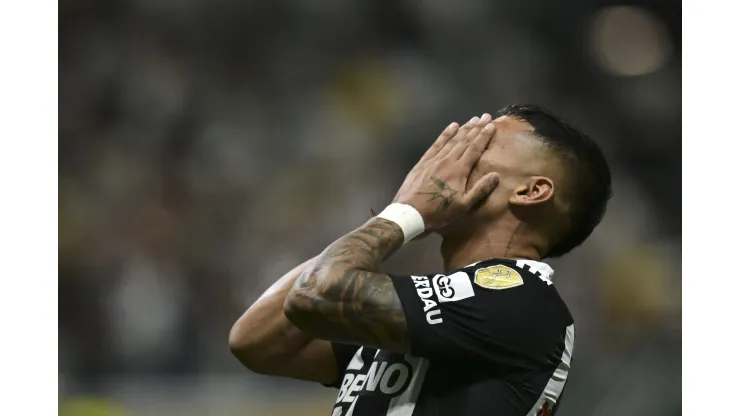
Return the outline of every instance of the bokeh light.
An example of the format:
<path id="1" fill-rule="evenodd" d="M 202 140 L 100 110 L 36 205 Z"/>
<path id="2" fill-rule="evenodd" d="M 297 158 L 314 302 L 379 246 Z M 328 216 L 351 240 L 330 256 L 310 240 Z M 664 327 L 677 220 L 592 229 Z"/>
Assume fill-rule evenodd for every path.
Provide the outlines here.
<path id="1" fill-rule="evenodd" d="M 598 64 L 605 71 L 616 76 L 635 76 L 644 75 L 655 72 L 665 65 L 669 58 L 672 50 L 669 34 L 665 25 L 649 11 L 643 8 L 631 6 L 616 6 L 603 9 L 596 14 L 592 22 L 590 34 L 591 48 Z"/>

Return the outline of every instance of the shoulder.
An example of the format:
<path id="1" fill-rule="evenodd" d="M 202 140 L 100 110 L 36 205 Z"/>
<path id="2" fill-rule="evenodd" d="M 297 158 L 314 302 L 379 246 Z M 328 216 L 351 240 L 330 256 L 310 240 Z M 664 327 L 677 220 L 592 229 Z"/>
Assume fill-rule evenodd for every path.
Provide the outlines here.
<path id="1" fill-rule="evenodd" d="M 547 263 L 531 260 L 491 259 L 469 265 L 448 275 L 465 275 L 470 281 L 476 295 L 486 298 L 507 299 L 513 299 L 523 307 L 543 312 L 559 314 L 563 319 L 572 321 L 572 317 L 565 303 L 557 291 L 553 282 L 554 271 Z"/>

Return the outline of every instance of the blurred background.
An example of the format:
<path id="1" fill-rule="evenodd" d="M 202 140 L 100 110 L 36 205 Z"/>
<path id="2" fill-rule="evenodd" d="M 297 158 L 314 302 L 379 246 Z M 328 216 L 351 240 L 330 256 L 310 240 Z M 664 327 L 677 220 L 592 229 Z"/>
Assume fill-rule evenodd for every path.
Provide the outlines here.
<path id="1" fill-rule="evenodd" d="M 220 0 L 59 0 L 59 386 L 61 415 L 329 415 L 336 390 L 249 373 L 230 355 L 226 341 L 231 324 L 277 278 L 362 222 L 390 201 L 407 172 L 446 125 L 517 102 L 544 105 L 587 131 L 600 143 L 613 168 L 615 196 L 605 220 L 585 245 L 565 258 L 552 261 L 556 284 L 578 323 L 575 361 L 560 415 L 681 415 L 681 279 L 680 260 L 681 50 L 680 3 L 664 0 L 624 3 L 601 0 L 456 0 L 375 1 L 369 0 L 274 0 L 269 2 Z M 405 247 L 386 267 L 394 272 L 431 273 L 441 268 L 437 238 Z"/>

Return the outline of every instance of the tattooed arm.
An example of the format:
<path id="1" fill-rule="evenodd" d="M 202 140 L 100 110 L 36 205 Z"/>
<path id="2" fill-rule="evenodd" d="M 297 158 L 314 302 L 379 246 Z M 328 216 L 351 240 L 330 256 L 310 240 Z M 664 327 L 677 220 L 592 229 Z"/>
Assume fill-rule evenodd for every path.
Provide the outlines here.
<path id="1" fill-rule="evenodd" d="M 358 229 L 334 242 L 318 257 L 314 266 L 304 271 L 296 281 L 284 304 L 285 315 L 296 327 L 315 338 L 377 348 L 402 353 L 408 352 L 410 348 L 406 321 L 402 305 L 390 276 L 377 272 L 380 264 L 404 244 L 403 230 L 395 222 L 375 217 Z M 462 215 L 494 189 L 497 184 L 497 176 L 492 174 L 480 179 L 467 193 L 467 180 L 473 167 L 492 138 L 494 129 L 489 115 L 485 114 L 480 121 L 477 117 L 461 128 L 454 123 L 447 128 L 409 174 L 393 201 L 412 206 L 422 215 L 427 231 L 435 231 L 450 224 L 457 217 Z"/>
<path id="2" fill-rule="evenodd" d="M 303 272 L 296 282 L 286 300 L 284 308 L 285 314 L 291 322 L 304 332 L 317 338 L 384 349 L 397 352 L 407 352 L 409 347 L 404 313 L 390 277 L 376 271 L 383 260 L 400 247 L 405 239 L 399 225 L 384 219 L 374 218 L 363 226 L 333 243 L 319 256 L 315 265 Z"/>

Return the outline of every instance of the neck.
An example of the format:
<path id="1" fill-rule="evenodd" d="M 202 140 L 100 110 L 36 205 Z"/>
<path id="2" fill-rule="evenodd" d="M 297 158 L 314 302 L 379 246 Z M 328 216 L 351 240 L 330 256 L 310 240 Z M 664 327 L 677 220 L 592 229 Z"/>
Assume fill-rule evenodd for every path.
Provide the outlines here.
<path id="1" fill-rule="evenodd" d="M 482 227 L 471 226 L 459 233 L 444 236 L 442 241 L 441 250 L 444 263 L 444 268 L 447 272 L 461 268 L 473 263 L 493 258 L 513 259 L 542 260 L 541 247 L 545 247 L 545 241 L 526 224 L 518 220 L 512 221 L 501 221 Z"/>

